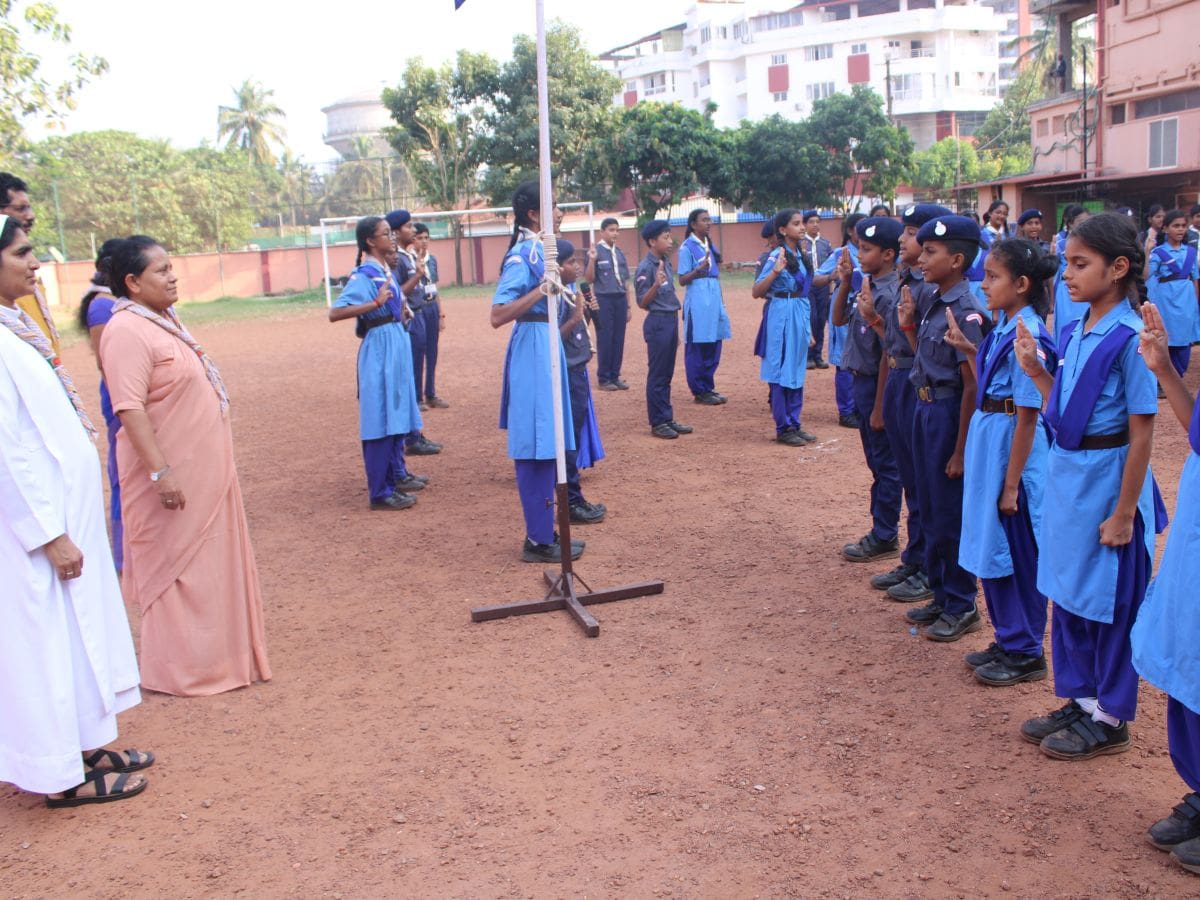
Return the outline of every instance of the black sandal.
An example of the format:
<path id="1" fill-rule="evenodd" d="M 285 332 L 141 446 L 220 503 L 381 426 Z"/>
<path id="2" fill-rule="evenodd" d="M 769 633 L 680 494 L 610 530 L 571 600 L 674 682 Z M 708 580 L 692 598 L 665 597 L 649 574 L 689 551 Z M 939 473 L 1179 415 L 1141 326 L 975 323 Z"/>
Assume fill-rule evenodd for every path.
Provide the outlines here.
<path id="1" fill-rule="evenodd" d="M 156 758 L 152 752 L 129 749 L 122 751 L 129 760 L 127 764 L 119 751 L 101 748 L 83 757 L 83 763 L 88 769 L 105 772 L 130 773 L 148 768 L 154 764 Z"/>
<path id="2" fill-rule="evenodd" d="M 111 792 L 103 780 L 114 772 L 103 770 L 94 770 L 86 775 L 84 782 L 63 792 L 61 798 L 46 797 L 46 805 L 51 808 L 73 807 L 87 804 L 111 802 L 125 799 L 135 796 L 145 790 L 149 782 L 145 780 L 137 786 L 126 790 L 125 786 L 131 776 L 127 773 L 118 773 Z M 94 783 L 95 795 L 78 796 L 77 791 L 89 783 Z"/>

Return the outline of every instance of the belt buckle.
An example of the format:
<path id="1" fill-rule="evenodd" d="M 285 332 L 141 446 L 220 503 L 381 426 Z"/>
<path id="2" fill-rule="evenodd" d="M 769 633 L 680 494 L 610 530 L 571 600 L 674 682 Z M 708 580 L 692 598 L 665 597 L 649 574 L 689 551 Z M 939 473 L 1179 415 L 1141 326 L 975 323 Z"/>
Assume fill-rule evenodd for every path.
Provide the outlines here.
<path id="1" fill-rule="evenodd" d="M 1016 414 L 1016 408 L 1014 398 L 1009 397 L 1004 399 L 1004 413 L 1009 416 L 1012 416 Z"/>
<path id="2" fill-rule="evenodd" d="M 920 387 L 917 391 L 918 398 L 927 403 L 933 401 L 931 388 L 927 387 Z"/>
<path id="3" fill-rule="evenodd" d="M 897 368 L 897 363 L 895 357 L 888 355 L 888 367 L 892 369 Z"/>

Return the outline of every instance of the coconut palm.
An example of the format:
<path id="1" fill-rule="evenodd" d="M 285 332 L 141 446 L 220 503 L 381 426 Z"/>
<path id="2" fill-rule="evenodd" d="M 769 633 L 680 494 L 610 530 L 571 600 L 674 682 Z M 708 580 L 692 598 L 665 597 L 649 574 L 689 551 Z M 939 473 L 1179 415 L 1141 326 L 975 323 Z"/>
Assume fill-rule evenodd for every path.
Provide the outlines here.
<path id="1" fill-rule="evenodd" d="M 236 106 L 220 106 L 218 120 L 218 140 L 226 140 L 226 149 L 240 148 L 248 153 L 249 163 L 272 166 L 276 163 L 272 144 L 283 145 L 285 130 L 277 120 L 285 115 L 283 110 L 271 100 L 275 91 L 266 88 L 259 82 L 247 79 L 235 90 Z"/>

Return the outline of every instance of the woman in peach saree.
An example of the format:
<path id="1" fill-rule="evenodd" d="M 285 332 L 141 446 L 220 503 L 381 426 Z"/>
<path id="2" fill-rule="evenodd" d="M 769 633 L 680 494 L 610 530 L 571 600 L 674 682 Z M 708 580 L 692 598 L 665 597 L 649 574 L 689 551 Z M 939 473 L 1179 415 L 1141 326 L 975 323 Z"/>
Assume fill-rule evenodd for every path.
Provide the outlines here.
<path id="1" fill-rule="evenodd" d="M 137 603 L 141 612 L 140 655 L 143 688 L 181 696 L 211 695 L 269 679 L 260 585 L 234 462 L 227 393 L 214 364 L 181 324 L 172 307 L 177 299 L 176 278 L 166 251 L 151 238 L 137 235 L 124 241 L 108 260 L 110 281 L 118 301 L 100 342 L 100 357 L 114 408 L 123 423 L 117 439 L 125 549 L 123 584 L 126 599 Z"/>

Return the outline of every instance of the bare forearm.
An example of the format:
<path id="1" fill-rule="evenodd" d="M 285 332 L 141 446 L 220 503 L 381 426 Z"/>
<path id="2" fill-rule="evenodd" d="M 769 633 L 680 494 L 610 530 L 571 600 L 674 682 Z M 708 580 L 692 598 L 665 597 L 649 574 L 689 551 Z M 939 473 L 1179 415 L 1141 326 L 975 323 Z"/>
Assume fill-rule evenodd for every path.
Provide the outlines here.
<path id="1" fill-rule="evenodd" d="M 516 300 L 506 304 L 495 304 L 491 307 L 490 316 L 490 322 L 493 328 L 498 328 L 515 320 L 529 311 L 543 295 L 540 285 Z"/>
<path id="2" fill-rule="evenodd" d="M 123 430 L 142 463 L 149 472 L 158 472 L 167 467 L 169 463 L 159 447 L 153 427 L 148 415 L 144 410 L 131 409 L 118 412 Z"/>
<path id="3" fill-rule="evenodd" d="M 960 419 L 955 448 L 956 453 L 961 455 L 964 451 L 970 422 L 975 409 L 975 398 L 977 386 L 976 378 L 972 369 L 964 363 L 960 363 L 960 370 L 962 375 L 963 389 L 960 405 Z"/>
<path id="4" fill-rule="evenodd" d="M 849 317 L 846 311 L 847 302 L 850 288 L 850 283 L 849 279 L 843 279 L 839 286 L 834 300 L 834 304 L 831 317 L 832 321 L 835 326 L 842 326 L 848 323 Z"/>
<path id="5" fill-rule="evenodd" d="M 1130 444 L 1123 472 L 1120 492 L 1114 514 L 1132 520 L 1137 510 L 1138 502 L 1146 476 L 1152 450 L 1154 415 L 1133 415 L 1129 416 Z"/>

